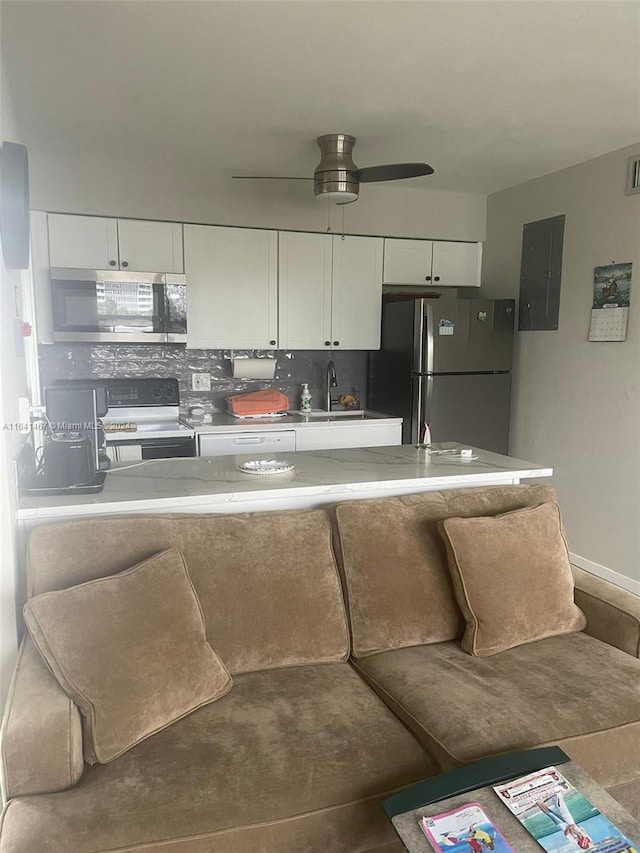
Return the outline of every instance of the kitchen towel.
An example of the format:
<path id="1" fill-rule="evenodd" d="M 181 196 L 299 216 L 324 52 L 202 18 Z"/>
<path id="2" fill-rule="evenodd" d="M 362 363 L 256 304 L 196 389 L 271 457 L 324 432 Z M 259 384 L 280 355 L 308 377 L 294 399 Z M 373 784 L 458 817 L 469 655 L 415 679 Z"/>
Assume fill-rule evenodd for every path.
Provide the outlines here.
<path id="1" fill-rule="evenodd" d="M 267 414 L 289 410 L 289 401 L 286 395 L 277 389 L 266 389 L 264 390 L 234 395 L 227 398 L 229 411 L 236 416 L 245 416 Z"/>
<path id="2" fill-rule="evenodd" d="M 276 359 L 268 358 L 247 358 L 233 357 L 233 370 L 232 374 L 234 378 L 271 380 L 275 377 Z"/>

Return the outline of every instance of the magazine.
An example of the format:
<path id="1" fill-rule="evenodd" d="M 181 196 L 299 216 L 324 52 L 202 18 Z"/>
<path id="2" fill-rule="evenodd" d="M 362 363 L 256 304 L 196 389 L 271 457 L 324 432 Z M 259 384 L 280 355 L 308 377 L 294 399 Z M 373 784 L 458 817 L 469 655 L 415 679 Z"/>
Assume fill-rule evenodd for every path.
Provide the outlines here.
<path id="1" fill-rule="evenodd" d="M 515 853 L 495 824 L 489 819 L 479 804 L 473 803 L 430 817 L 422 817 L 419 824 L 436 853 L 485 853 L 489 851 L 496 853 Z"/>
<path id="2" fill-rule="evenodd" d="M 549 853 L 578 853 L 581 849 L 595 853 L 638 853 L 638 849 L 588 800 L 554 767 L 549 767 L 494 787 L 497 794 L 543 849 Z"/>

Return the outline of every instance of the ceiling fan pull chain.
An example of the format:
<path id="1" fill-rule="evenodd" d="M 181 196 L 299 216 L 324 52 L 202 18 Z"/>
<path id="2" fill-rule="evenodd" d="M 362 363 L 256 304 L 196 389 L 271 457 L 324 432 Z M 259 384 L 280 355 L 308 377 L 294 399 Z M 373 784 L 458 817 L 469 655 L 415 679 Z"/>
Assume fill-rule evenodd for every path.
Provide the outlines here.
<path id="1" fill-rule="evenodd" d="M 342 211 L 342 231 L 341 238 L 343 242 L 345 239 L 345 206 L 347 205 L 341 205 Z"/>

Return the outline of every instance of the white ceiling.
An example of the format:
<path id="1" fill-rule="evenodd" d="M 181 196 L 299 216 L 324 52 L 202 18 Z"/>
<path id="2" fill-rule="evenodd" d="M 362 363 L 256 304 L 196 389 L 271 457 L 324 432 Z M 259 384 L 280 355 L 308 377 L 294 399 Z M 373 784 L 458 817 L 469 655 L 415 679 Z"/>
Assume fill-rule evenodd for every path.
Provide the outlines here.
<path id="1" fill-rule="evenodd" d="M 410 181 L 412 187 L 491 192 L 634 143 L 640 138 L 640 2 L 560 2 L 504 0 L 500 2 L 405 2 L 401 0 L 326 0 L 195 2 L 190 0 L 73 2 L 6 0 L 2 4 L 2 51 L 23 141 L 36 151 L 65 149 L 79 159 L 107 151 L 147 169 L 151 163 L 170 163 L 175 178 L 195 186 L 207 176 L 219 183 L 234 174 L 311 175 L 320 156 L 314 138 L 321 133 L 346 132 L 358 137 L 353 159 L 360 166 L 419 159 L 434 165 L 435 175 Z"/>

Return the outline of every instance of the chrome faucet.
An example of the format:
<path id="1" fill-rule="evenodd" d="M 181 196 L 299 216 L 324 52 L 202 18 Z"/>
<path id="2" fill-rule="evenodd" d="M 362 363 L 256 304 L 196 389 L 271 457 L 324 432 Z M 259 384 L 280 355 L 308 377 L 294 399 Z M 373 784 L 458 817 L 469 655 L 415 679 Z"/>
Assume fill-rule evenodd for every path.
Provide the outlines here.
<path id="1" fill-rule="evenodd" d="M 325 383 L 325 408 L 327 412 L 331 412 L 332 399 L 331 398 L 331 388 L 335 388 L 338 384 L 337 379 L 335 365 L 333 361 L 329 360 L 327 364 Z"/>

